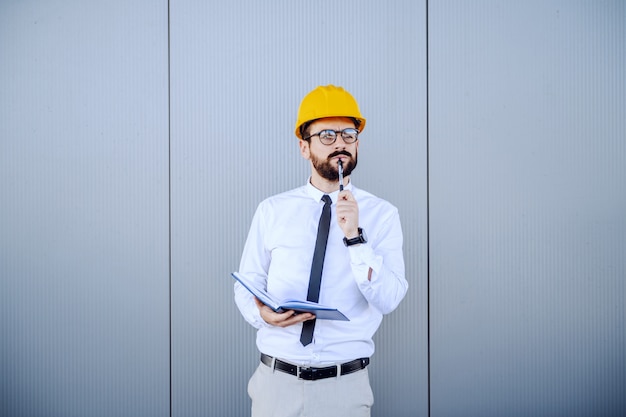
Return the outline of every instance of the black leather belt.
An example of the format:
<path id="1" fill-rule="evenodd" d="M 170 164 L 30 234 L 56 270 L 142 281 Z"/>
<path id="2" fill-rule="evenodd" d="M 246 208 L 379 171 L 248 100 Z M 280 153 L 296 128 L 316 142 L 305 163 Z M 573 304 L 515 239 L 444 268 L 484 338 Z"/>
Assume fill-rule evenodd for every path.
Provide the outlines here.
<path id="1" fill-rule="evenodd" d="M 300 379 L 309 380 L 317 380 L 326 378 L 337 377 L 338 366 L 320 367 L 322 368 L 298 366 L 275 358 L 274 365 L 274 369 L 296 376 Z M 344 363 L 339 366 L 341 370 L 339 375 L 346 375 L 363 369 L 369 365 L 370 359 L 368 358 L 362 358 Z M 261 362 L 267 366 L 272 367 L 272 362 L 274 358 L 268 355 L 261 353 Z"/>

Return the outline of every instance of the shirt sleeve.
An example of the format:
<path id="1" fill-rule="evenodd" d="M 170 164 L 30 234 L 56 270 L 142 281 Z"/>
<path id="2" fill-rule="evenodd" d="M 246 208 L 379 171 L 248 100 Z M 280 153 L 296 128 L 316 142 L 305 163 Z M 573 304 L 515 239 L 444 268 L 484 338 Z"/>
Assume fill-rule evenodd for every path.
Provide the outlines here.
<path id="1" fill-rule="evenodd" d="M 267 288 L 267 274 L 270 262 L 270 255 L 266 248 L 263 240 L 265 225 L 263 221 L 263 207 L 261 203 L 254 215 L 242 255 L 239 269 L 239 273 L 251 280 L 260 288 Z M 254 296 L 245 288 L 240 284 L 237 281 L 234 286 L 234 296 L 236 304 L 245 320 L 257 329 L 262 327 L 271 326 L 264 321 L 254 300 Z"/>
<path id="2" fill-rule="evenodd" d="M 351 268 L 360 291 L 370 304 L 383 314 L 388 314 L 396 308 L 404 297 L 408 289 L 408 283 L 405 278 L 405 270 L 402 246 L 403 238 L 398 212 L 395 208 L 386 219 L 382 220 L 382 224 L 375 236 L 368 236 L 368 243 L 353 246 L 349 248 Z"/>

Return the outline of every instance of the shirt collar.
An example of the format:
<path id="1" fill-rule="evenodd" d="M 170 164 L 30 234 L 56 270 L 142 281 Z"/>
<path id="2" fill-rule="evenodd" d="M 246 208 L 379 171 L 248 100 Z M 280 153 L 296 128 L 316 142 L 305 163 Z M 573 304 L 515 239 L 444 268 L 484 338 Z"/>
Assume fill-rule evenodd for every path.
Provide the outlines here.
<path id="1" fill-rule="evenodd" d="M 313 199 L 318 202 L 321 201 L 322 197 L 325 193 L 315 187 L 311 183 L 311 177 L 309 177 L 306 186 L 306 193 Z M 336 203 L 339 191 L 337 190 L 328 194 L 330 196 L 333 203 Z M 352 181 L 348 182 L 350 183 L 344 185 L 344 189 L 352 191 Z"/>

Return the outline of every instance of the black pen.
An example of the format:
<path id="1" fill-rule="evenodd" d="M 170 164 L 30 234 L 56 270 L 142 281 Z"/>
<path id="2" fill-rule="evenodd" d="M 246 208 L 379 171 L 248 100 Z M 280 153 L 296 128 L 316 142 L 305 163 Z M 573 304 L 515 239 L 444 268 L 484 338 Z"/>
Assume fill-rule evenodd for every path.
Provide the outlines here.
<path id="1" fill-rule="evenodd" d="M 338 159 L 338 166 L 339 184 L 339 190 L 342 191 L 343 191 L 344 186 L 343 181 L 343 168 L 342 159 Z"/>

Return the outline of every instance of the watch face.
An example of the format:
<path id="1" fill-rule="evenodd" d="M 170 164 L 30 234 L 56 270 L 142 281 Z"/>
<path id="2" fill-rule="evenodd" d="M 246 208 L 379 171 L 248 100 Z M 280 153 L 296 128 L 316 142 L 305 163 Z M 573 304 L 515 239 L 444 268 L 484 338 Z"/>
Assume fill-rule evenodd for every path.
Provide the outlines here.
<path id="1" fill-rule="evenodd" d="M 358 230 L 359 232 L 359 236 L 354 238 L 348 239 L 344 236 L 344 245 L 349 246 L 357 244 L 365 243 L 367 242 L 367 238 L 365 232 L 360 228 Z"/>

